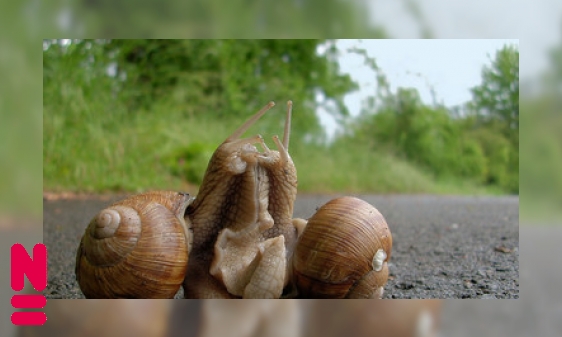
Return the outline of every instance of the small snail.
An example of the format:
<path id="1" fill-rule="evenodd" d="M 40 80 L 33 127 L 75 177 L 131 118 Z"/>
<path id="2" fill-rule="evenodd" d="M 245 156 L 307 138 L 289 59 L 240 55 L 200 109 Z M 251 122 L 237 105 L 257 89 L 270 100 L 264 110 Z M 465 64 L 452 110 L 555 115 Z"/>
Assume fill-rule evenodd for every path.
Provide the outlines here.
<path id="1" fill-rule="evenodd" d="M 116 203 L 101 211 L 94 217 L 86 229 L 77 252 L 76 261 L 76 277 L 82 291 L 87 298 L 173 298 L 179 289 L 184 278 L 187 267 L 191 236 L 188 223 L 182 218 L 190 199 L 189 194 L 165 191 L 156 191 L 137 195 Z"/>
<path id="2" fill-rule="evenodd" d="M 323 206 L 309 219 L 306 227 L 295 248 L 293 265 L 295 282 L 300 297 L 307 298 L 380 298 L 388 277 L 388 266 L 387 262 L 390 257 L 392 245 L 392 237 L 385 220 L 378 210 L 363 200 L 352 197 L 342 197 L 330 201 Z"/>

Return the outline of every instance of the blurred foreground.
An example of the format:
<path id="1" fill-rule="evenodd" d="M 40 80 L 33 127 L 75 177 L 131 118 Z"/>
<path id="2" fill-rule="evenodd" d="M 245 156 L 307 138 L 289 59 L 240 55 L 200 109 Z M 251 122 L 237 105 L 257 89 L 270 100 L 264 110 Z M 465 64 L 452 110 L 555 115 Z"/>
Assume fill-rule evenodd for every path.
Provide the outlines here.
<path id="1" fill-rule="evenodd" d="M 137 301 L 119 300 L 107 301 L 93 300 L 81 301 L 51 301 L 47 311 L 49 319 L 44 328 L 21 328 L 18 337 L 51 336 L 69 337 L 91 336 L 186 337 L 190 336 L 207 337 L 216 337 L 220 336 L 241 337 L 259 336 L 268 337 L 289 337 L 306 336 L 310 337 L 369 336 L 402 337 L 438 337 L 442 302 L 437 300 L 397 301 L 371 301 L 351 300 L 347 301 L 297 300 L 247 300 L 243 301 L 227 300 L 208 300 L 162 301 L 141 300 Z"/>

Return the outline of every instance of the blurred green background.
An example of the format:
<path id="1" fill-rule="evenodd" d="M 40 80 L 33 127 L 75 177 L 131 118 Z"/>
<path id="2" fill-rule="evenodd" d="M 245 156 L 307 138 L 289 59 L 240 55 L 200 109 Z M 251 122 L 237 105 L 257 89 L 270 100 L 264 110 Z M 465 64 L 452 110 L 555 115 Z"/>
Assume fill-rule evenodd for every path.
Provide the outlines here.
<path id="1" fill-rule="evenodd" d="M 294 114 L 291 137 L 291 152 L 299 173 L 299 191 L 316 193 L 337 192 L 360 193 L 511 193 L 518 194 L 519 104 L 519 53 L 516 46 L 504 46 L 482 71 L 482 84 L 472 88 L 473 99 L 461 107 L 449 107 L 439 104 L 427 105 L 422 102 L 416 89 L 408 88 L 391 89 L 383 71 L 365 50 L 356 50 L 378 76 L 378 87 L 359 117 L 350 117 L 342 98 L 359 86 L 338 70 L 337 55 L 344 51 L 338 50 L 334 41 L 326 40 L 67 40 L 43 41 L 43 169 L 44 191 L 108 192 L 137 191 L 156 188 L 185 189 L 195 194 L 201 181 L 212 152 L 233 130 L 268 101 L 274 99 L 283 112 L 286 99 L 294 100 Z M 267 114 L 248 134 L 260 133 L 267 138 L 282 132 L 284 113 L 275 111 Z M 342 126 L 340 133 L 328 140 L 316 113 L 318 106 L 331 106 L 330 112 Z"/>

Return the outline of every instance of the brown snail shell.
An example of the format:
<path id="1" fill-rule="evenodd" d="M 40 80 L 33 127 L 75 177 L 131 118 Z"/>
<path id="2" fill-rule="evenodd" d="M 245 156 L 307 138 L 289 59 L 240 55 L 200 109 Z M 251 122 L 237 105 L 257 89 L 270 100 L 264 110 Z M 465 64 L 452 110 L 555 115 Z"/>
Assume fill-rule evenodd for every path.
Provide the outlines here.
<path id="1" fill-rule="evenodd" d="M 189 225 L 183 216 L 190 199 L 188 194 L 169 191 L 155 191 L 137 195 L 116 203 L 98 213 L 89 224 L 81 241 L 76 255 L 76 277 L 82 291 L 87 298 L 173 298 L 179 289 L 186 273 L 191 237 Z"/>
<path id="2" fill-rule="evenodd" d="M 390 231 L 384 218 L 378 210 L 368 203 L 360 199 L 352 197 L 342 197 L 330 201 L 320 208 L 309 220 L 295 248 L 293 264 L 294 279 L 300 298 L 380 298 L 388 277 L 388 266 L 387 262 L 391 255 L 392 239 Z"/>

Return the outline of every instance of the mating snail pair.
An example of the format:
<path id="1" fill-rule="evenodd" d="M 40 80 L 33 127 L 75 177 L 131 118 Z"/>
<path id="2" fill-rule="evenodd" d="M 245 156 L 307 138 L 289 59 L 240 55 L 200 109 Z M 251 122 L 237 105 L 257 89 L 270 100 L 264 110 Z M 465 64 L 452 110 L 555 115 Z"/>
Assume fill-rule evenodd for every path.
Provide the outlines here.
<path id="1" fill-rule="evenodd" d="M 288 151 L 292 102 L 288 106 L 283 140 L 273 136 L 277 151 L 269 149 L 260 135 L 244 138 L 240 137 L 275 104 L 270 102 L 240 127 L 219 146 L 211 158 L 197 197 L 193 198 L 183 192 L 158 191 L 132 196 L 103 210 L 90 222 L 80 243 L 76 259 L 76 278 L 86 298 L 173 298 L 182 285 L 185 298 L 381 298 L 388 276 L 388 266 L 392 245 L 392 237 L 384 218 L 376 208 L 364 201 L 353 197 L 337 198 L 326 203 L 308 220 L 292 218 L 297 191 L 297 176 L 295 167 Z M 264 150 L 258 151 L 256 143 Z"/>

